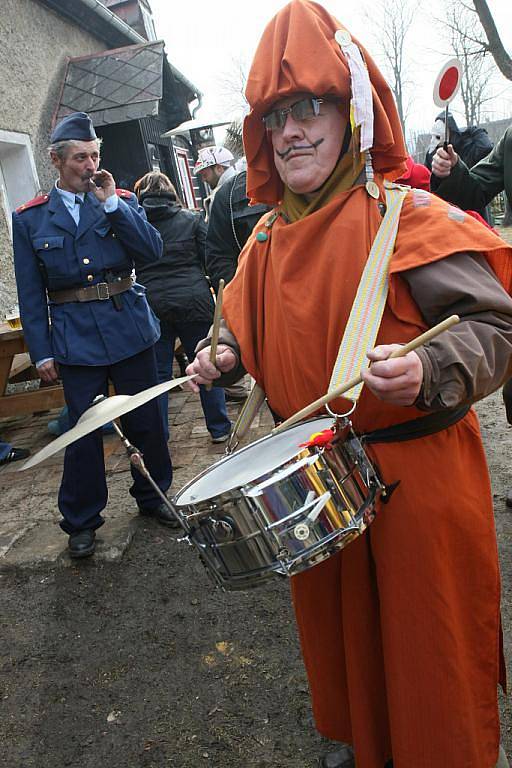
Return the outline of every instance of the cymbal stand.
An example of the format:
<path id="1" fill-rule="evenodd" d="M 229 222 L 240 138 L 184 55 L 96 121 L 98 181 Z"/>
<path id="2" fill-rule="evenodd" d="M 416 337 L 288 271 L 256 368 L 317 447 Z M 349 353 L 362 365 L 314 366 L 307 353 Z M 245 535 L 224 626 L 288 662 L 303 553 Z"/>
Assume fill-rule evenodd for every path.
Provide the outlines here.
<path id="1" fill-rule="evenodd" d="M 147 480 L 169 510 L 176 518 L 183 528 L 188 533 L 189 527 L 183 517 L 177 512 L 176 508 L 159 487 L 152 477 L 144 462 L 142 454 L 139 449 L 132 445 L 121 429 L 115 418 L 112 423 L 115 430 L 125 448 L 127 454 L 131 465 Z M 100 402 L 101 400 L 106 399 L 102 394 L 94 399 L 94 403 Z"/>

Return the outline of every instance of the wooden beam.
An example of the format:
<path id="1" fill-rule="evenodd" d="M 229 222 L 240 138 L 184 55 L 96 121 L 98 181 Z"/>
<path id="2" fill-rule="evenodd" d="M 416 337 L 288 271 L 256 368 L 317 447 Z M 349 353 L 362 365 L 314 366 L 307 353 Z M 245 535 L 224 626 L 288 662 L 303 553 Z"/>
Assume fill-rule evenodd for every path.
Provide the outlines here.
<path id="1" fill-rule="evenodd" d="M 0 398 L 4 395 L 6 390 L 10 371 L 11 367 L 12 359 L 9 355 L 9 357 L 0 358 Z"/>
<path id="2" fill-rule="evenodd" d="M 36 412 L 60 408 L 64 405 L 64 394 L 62 386 L 56 387 L 47 387 L 18 394 L 6 395 L 0 398 L 0 418 L 31 414 Z"/>
<path id="3" fill-rule="evenodd" d="M 27 351 L 24 341 L 22 337 L 9 339 L 2 338 L 0 335 L 0 358 L 13 356 L 15 354 L 22 353 Z"/>

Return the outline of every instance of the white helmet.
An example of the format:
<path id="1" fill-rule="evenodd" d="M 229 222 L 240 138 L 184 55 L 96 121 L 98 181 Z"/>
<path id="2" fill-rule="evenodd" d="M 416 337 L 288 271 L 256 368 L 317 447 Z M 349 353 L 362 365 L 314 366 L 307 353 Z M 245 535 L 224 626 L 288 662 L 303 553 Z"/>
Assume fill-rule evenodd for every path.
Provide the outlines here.
<path id="1" fill-rule="evenodd" d="M 234 157 L 230 151 L 221 146 L 211 146 L 201 149 L 198 154 L 198 158 L 193 169 L 195 175 L 209 167 L 219 164 L 227 167 L 231 166 L 234 160 Z"/>

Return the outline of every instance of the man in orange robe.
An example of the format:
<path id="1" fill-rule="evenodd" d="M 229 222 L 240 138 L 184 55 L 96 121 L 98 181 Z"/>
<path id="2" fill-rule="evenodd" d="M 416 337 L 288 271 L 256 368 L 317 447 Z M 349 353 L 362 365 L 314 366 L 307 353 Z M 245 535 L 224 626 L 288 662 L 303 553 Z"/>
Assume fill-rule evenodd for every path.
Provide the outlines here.
<path id="1" fill-rule="evenodd" d="M 363 375 L 365 385 L 351 419 L 358 434 L 384 430 L 386 437 L 368 449 L 386 484 L 399 483 L 386 506 L 377 505 L 377 518 L 365 533 L 340 552 L 292 579 L 292 592 L 317 729 L 326 737 L 352 745 L 322 758 L 325 768 L 490 768 L 509 765 L 499 745 L 498 682 L 504 683 L 500 622 L 500 580 L 489 478 L 477 418 L 470 404 L 497 389 L 512 372 L 511 250 L 502 240 L 457 209 L 421 190 L 411 190 L 404 201 L 389 271 L 389 292 L 375 346 Z M 322 7 L 307 0 L 293 0 L 268 24 L 256 53 L 245 92 L 252 109 L 244 125 L 249 197 L 275 208 L 260 221 L 240 257 L 238 269 L 225 294 L 223 326 L 215 366 L 210 363 L 206 340 L 187 372 L 199 374 L 195 382 L 221 384 L 248 371 L 263 388 L 276 418 L 285 419 L 326 392 L 364 266 L 385 211 L 384 179 L 398 178 L 405 170 L 406 151 L 392 94 L 367 51 Z M 359 141 L 367 126 L 350 119 L 350 102 L 362 97 L 341 42 L 357 44 L 368 73 L 374 132 L 369 153 L 359 153 Z M 462 322 L 416 351 L 388 361 L 390 352 L 456 311 Z M 396 438 L 398 426 L 423 418 L 420 436 Z M 351 404 L 340 399 L 330 406 L 343 414 Z"/>

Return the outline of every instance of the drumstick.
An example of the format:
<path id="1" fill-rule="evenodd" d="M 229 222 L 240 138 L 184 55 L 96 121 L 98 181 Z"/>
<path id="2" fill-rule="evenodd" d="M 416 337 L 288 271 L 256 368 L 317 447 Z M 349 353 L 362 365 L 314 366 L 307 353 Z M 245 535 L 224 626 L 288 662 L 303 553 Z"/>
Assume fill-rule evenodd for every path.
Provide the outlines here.
<path id="1" fill-rule="evenodd" d="M 215 365 L 219 333 L 221 317 L 222 315 L 223 292 L 225 281 L 221 278 L 219 282 L 215 306 L 210 349 L 210 362 Z M 213 387 L 211 383 L 205 385 L 205 389 L 209 390 Z"/>
<path id="2" fill-rule="evenodd" d="M 272 432 L 273 435 L 292 425 L 310 415 L 329 402 L 339 397 L 343 394 L 359 384 L 362 380 L 360 373 L 358 376 L 334 389 L 308 405 L 277 426 Z M 416 349 L 459 322 L 460 319 L 458 315 L 452 315 L 427 331 L 391 353 L 387 359 L 401 357 Z"/>

